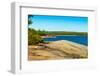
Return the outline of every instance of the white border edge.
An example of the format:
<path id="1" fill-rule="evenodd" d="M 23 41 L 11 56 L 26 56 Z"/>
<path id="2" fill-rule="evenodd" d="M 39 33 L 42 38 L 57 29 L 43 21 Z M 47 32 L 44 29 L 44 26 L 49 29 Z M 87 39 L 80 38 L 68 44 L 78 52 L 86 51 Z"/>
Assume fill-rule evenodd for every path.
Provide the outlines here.
<path id="1" fill-rule="evenodd" d="M 15 32 L 15 25 L 14 27 L 15 23 L 15 3 L 11 3 L 11 72 L 14 73 L 15 71 L 15 50 L 14 52 L 15 48 L 15 34 L 14 36 Z"/>
<path id="2" fill-rule="evenodd" d="M 20 41 L 20 7 L 21 5 L 19 3 L 13 2 L 11 4 L 11 72 L 15 74 L 17 74 L 21 72 L 20 67 L 20 54 L 19 56 L 20 52 L 20 46 L 19 48 L 20 44 L 19 45 Z"/>

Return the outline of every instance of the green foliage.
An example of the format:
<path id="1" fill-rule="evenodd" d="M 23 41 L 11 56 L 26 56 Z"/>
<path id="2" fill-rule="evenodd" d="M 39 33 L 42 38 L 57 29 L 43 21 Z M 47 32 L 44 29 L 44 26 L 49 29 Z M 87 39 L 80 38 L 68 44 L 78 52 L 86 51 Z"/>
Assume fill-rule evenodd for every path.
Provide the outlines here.
<path id="1" fill-rule="evenodd" d="M 48 34 L 48 32 L 44 30 L 39 30 L 37 31 L 39 35 L 43 36 Z"/>
<path id="2" fill-rule="evenodd" d="M 35 17 L 32 15 L 28 15 L 28 25 L 32 24 L 33 22 L 32 21 L 32 17 Z"/>
<path id="3" fill-rule="evenodd" d="M 36 30 L 28 28 L 28 43 L 29 45 L 41 43 L 43 42 L 43 40 Z"/>
<path id="4" fill-rule="evenodd" d="M 32 24 L 32 20 L 30 19 L 28 19 L 28 25 Z"/>
<path id="5" fill-rule="evenodd" d="M 28 45 L 36 44 L 45 42 L 43 41 L 43 37 L 42 39 L 41 36 L 46 35 L 46 31 L 42 31 L 40 30 L 36 31 L 36 30 L 32 28 L 28 28 Z M 35 16 L 32 15 L 28 15 L 28 26 L 33 23 L 32 18 L 33 17 Z"/>

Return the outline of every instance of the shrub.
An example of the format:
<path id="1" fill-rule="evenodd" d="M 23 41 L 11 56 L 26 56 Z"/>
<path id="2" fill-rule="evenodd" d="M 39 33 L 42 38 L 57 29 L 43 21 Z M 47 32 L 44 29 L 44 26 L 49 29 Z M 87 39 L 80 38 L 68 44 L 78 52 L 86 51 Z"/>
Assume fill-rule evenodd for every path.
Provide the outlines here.
<path id="1" fill-rule="evenodd" d="M 43 40 L 36 30 L 28 28 L 28 43 L 29 45 L 36 44 L 44 42 Z"/>

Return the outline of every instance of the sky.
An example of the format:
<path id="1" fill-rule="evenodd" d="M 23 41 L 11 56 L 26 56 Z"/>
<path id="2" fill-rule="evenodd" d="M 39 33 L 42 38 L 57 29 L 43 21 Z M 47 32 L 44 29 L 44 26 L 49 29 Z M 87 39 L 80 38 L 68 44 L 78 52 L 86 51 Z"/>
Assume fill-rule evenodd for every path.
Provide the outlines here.
<path id="1" fill-rule="evenodd" d="M 41 29 L 39 30 L 53 31 L 68 31 L 72 32 L 70 31 L 75 32 L 88 32 L 88 17 L 84 17 L 74 16 L 55 16 L 51 15 L 53 16 L 49 15 L 33 15 L 33 17 L 31 17 L 32 23 L 32 24 L 28 26 L 31 28 L 33 28 L 37 30 Z M 28 17 L 30 16 L 29 14 Z"/>

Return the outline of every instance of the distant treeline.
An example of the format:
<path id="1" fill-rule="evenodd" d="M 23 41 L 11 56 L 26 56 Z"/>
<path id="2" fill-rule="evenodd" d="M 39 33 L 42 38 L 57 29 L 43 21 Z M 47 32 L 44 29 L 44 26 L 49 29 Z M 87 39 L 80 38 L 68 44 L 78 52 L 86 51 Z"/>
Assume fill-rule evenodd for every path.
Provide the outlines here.
<path id="1" fill-rule="evenodd" d="M 58 35 L 76 35 L 87 36 L 89 34 L 86 32 L 73 32 L 59 31 L 50 31 L 40 30 L 36 30 L 32 28 L 28 28 L 28 43 L 29 45 L 41 43 L 45 43 L 44 39 L 41 37 L 44 36 L 49 37 L 50 35 L 50 37 Z"/>
<path id="2" fill-rule="evenodd" d="M 72 32 L 60 31 L 48 31 L 48 34 L 51 35 L 88 35 L 88 33 L 86 32 Z"/>

